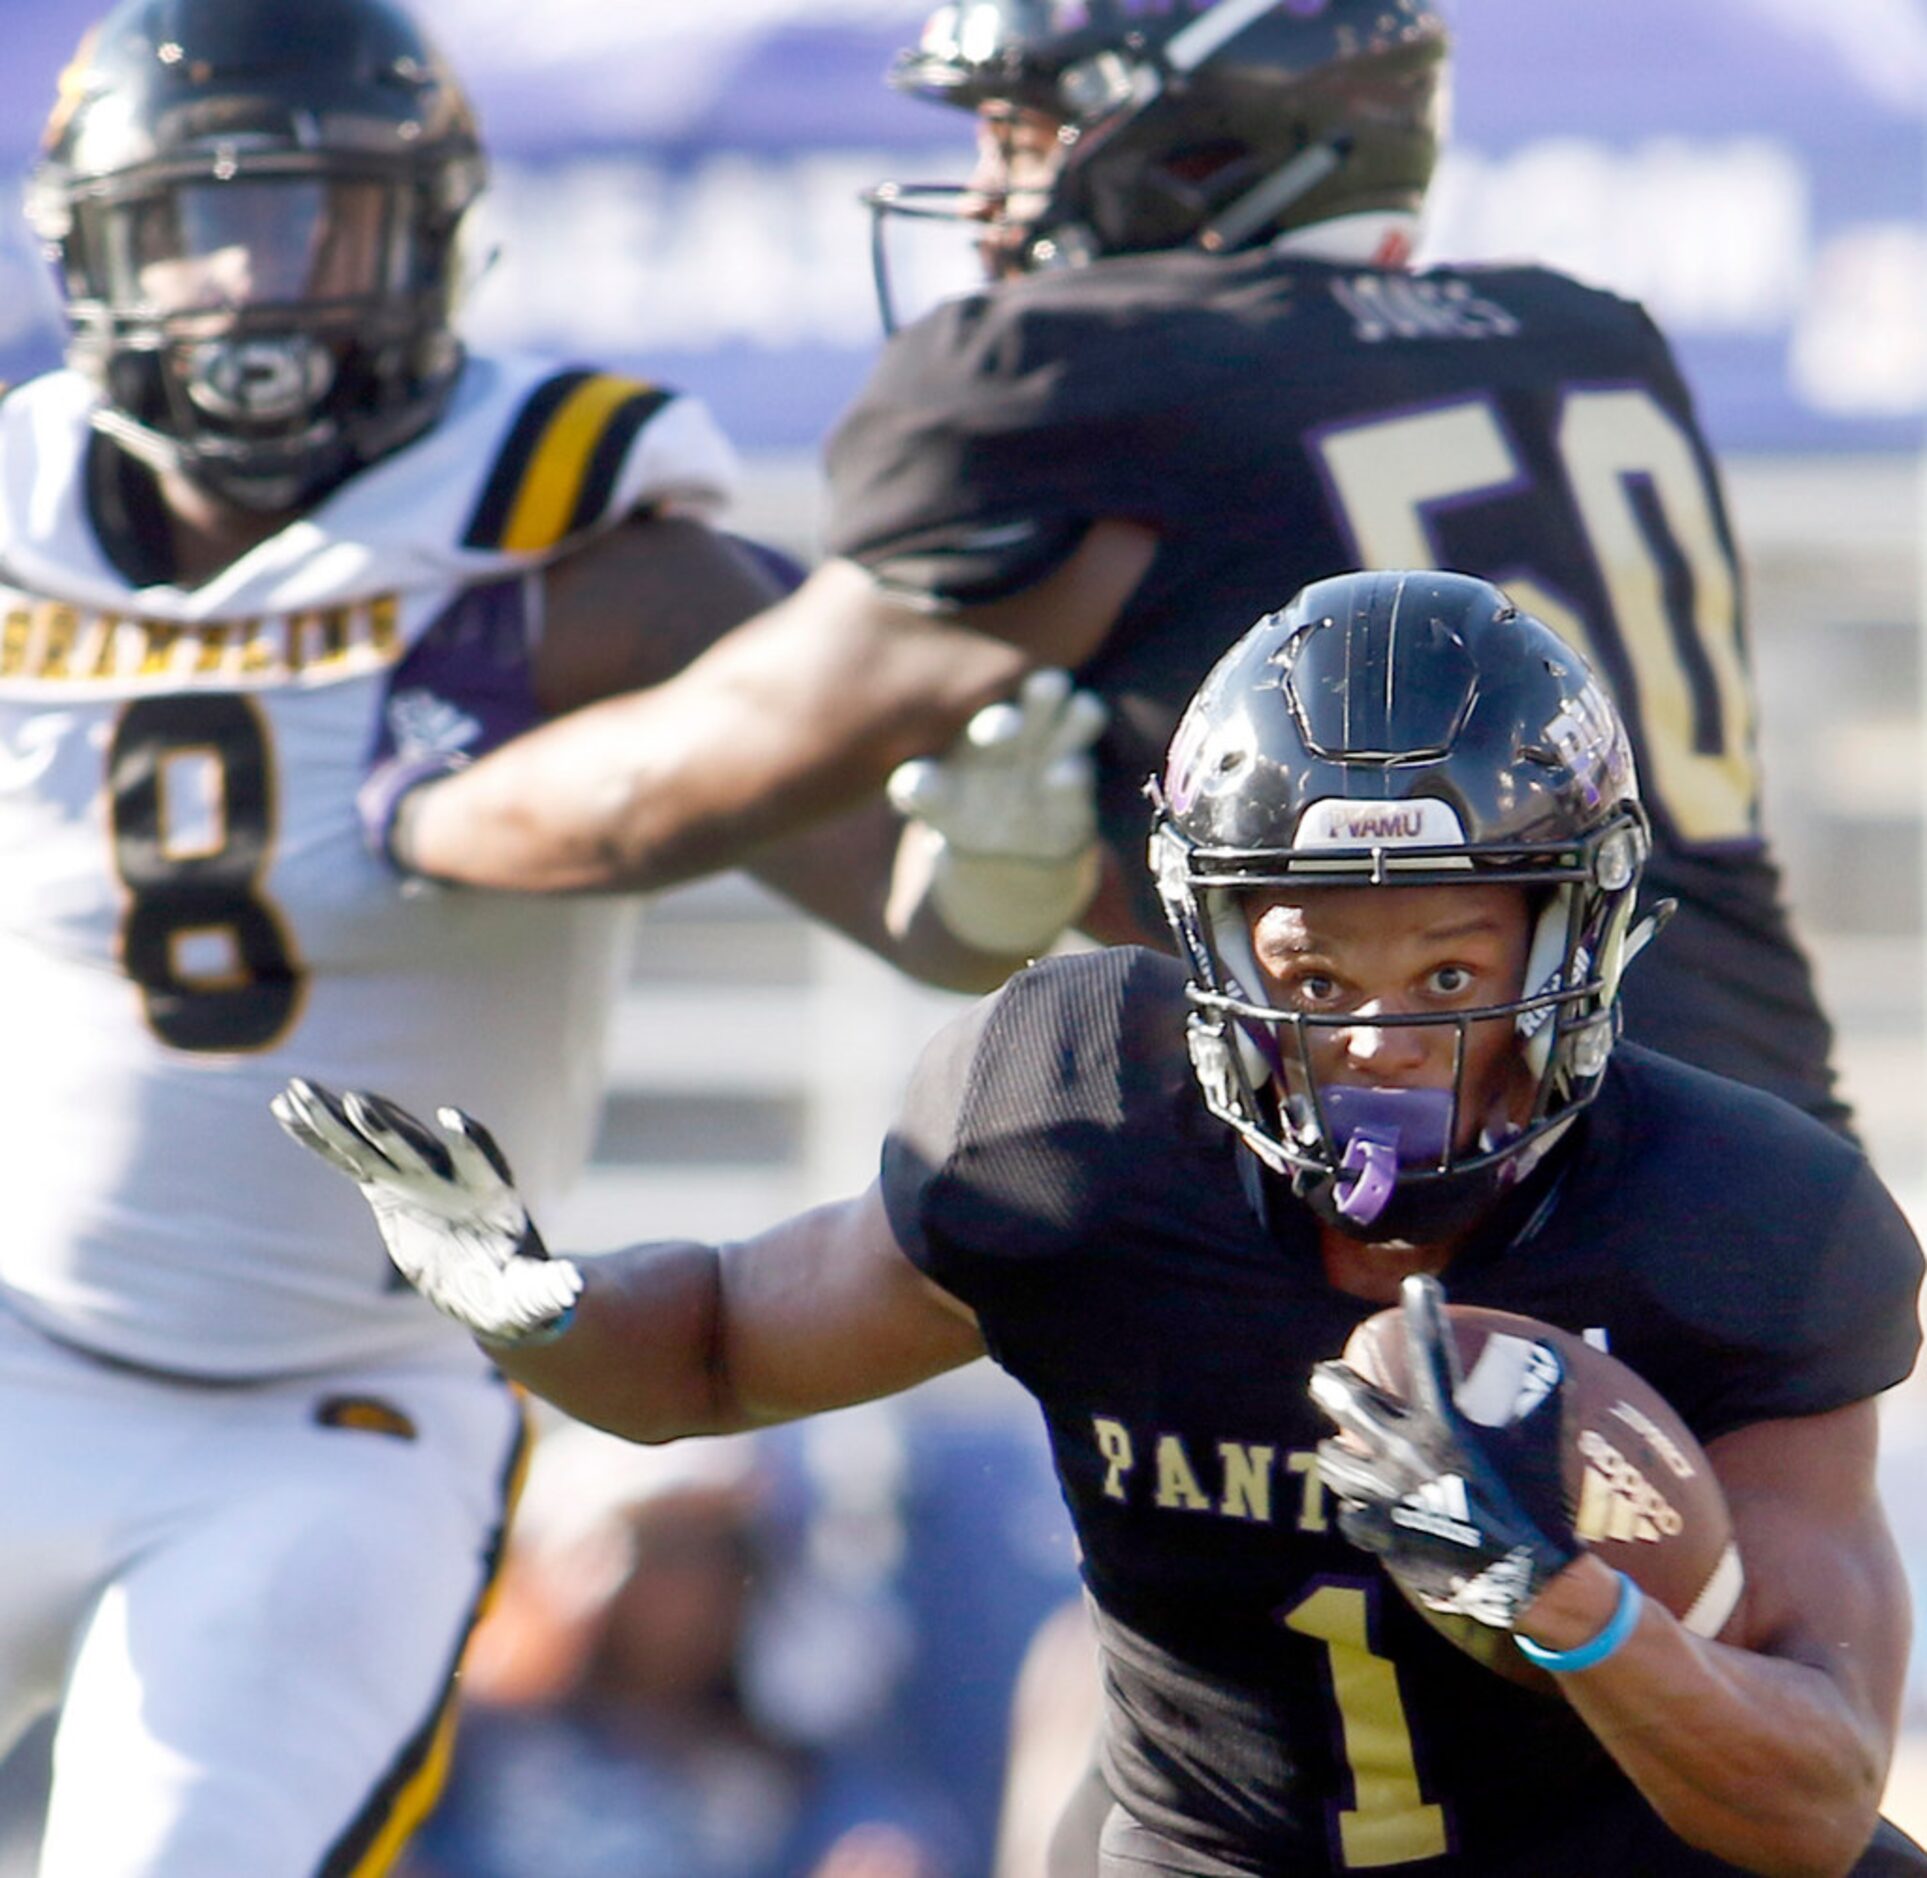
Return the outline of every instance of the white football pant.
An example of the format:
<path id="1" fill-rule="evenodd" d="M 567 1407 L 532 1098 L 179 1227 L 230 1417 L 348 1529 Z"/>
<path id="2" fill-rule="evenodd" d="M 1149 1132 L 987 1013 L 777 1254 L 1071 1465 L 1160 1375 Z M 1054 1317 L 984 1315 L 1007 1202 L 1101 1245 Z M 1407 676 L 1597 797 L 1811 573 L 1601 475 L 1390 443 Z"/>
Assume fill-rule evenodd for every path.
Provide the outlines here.
<path id="1" fill-rule="evenodd" d="M 364 1878 L 386 1870 L 439 1791 L 450 1736 L 450 1678 L 493 1571 L 525 1444 L 522 1406 L 498 1377 L 461 1370 L 387 1369 L 252 1386 L 191 1386 L 107 1366 L 48 1342 L 0 1310 L 0 1750 L 57 1704 L 53 1790 L 39 1878 Z"/>

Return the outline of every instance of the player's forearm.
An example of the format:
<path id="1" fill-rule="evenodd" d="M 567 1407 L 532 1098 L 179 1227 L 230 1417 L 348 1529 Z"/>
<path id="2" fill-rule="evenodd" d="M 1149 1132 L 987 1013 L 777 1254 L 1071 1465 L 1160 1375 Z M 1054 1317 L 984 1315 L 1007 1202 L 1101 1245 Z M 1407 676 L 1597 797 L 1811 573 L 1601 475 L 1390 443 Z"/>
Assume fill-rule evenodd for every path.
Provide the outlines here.
<path id="1" fill-rule="evenodd" d="M 933 907 L 920 906 L 899 924 L 895 918 L 893 865 L 904 825 L 880 798 L 849 815 L 817 825 L 801 835 L 758 851 L 747 864 L 755 877 L 805 911 L 919 981 L 942 989 L 978 994 L 996 989 L 1034 954 L 991 954 L 966 945 L 951 932 Z"/>
<path id="2" fill-rule="evenodd" d="M 897 763 L 946 745 L 974 711 L 1003 693 L 1025 670 L 1026 656 L 1010 644 L 877 596 L 856 570 L 835 567 L 813 578 L 797 595 L 724 638 L 680 674 L 660 685 L 586 706 L 535 729 L 405 798 L 389 844 L 403 865 L 435 879 L 512 891 L 649 891 L 740 864 L 760 849 L 876 794 Z"/>
<path id="3" fill-rule="evenodd" d="M 985 1353 L 970 1313 L 929 1285 L 897 1245 L 878 1189 L 863 1194 L 811 1209 L 730 1246 L 658 1244 L 576 1261 L 584 1282 L 567 1328 L 553 1341 L 492 1351 L 504 1371 L 570 1414 L 628 1438 L 649 1443 L 766 1425 L 894 1394 Z"/>
<path id="4" fill-rule="evenodd" d="M 1597 1667 L 1561 1677 L 1565 1696 L 1664 1820 L 1682 1839 L 1748 1871 L 1797 1878 L 1829 1878 L 1848 1871 L 1874 1831 L 1885 1772 L 1886 1753 L 1873 1731 L 1857 1720 L 1833 1680 L 1812 1665 L 1701 1641 L 1649 1599 L 1629 1641 Z M 1612 1603 L 1611 1579 L 1596 1561 L 1583 1561 L 1546 1592 L 1523 1628 L 1549 1648 L 1571 1648 L 1599 1630 Z"/>
<path id="5" fill-rule="evenodd" d="M 592 705 L 515 739 L 474 764 L 414 792 L 400 805 L 390 849 L 409 871 L 452 884 L 514 892 L 608 892 L 652 890 L 735 865 L 756 847 L 808 819 L 839 785 L 857 794 L 871 778 L 805 777 L 811 787 L 783 793 L 765 763 L 752 772 L 727 760 L 721 748 L 701 746 L 655 693 Z"/>
<path id="6" fill-rule="evenodd" d="M 502 1372 L 570 1415 L 630 1440 L 659 1443 L 686 1435 L 730 1432 L 750 1424 L 750 1418 L 734 1403 L 723 1364 L 722 1300 L 717 1249 L 697 1244 L 656 1244 L 577 1260 L 585 1282 L 566 1330 L 551 1342 L 485 1347 Z"/>
<path id="7" fill-rule="evenodd" d="M 1849 1870 L 1876 1828 L 1886 1757 L 1853 1723 L 1829 1678 L 1813 1667 L 1693 1640 L 1666 1616 L 1649 1620 L 1672 1635 L 1654 1647 L 1638 1686 L 1620 1687 L 1603 1665 L 1595 1687 L 1571 1692 L 1576 1707 L 1656 1810 L 1682 1839 L 1746 1870 L 1783 1878 L 1835 1878 Z M 1623 1672 L 1629 1680 L 1642 1669 L 1636 1657 Z"/>

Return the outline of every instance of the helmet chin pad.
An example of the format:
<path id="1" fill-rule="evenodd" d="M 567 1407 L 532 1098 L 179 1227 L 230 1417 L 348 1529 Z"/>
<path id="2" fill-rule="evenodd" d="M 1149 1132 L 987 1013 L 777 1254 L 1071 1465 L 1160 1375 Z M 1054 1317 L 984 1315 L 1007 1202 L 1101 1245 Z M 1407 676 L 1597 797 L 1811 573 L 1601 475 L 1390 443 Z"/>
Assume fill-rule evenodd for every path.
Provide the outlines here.
<path id="1" fill-rule="evenodd" d="M 1249 1002 L 1264 1003 L 1263 985 L 1242 899 L 1232 891 L 1214 890 L 1202 896 L 1212 941 L 1225 964 L 1225 988 L 1230 995 Z M 1276 1035 L 1265 1025 L 1241 1020 L 1234 1025 L 1234 1039 L 1246 1076 L 1256 1089 L 1283 1075 L 1284 1059 Z"/>
<path id="2" fill-rule="evenodd" d="M 1537 917 L 1522 985 L 1522 996 L 1529 999 L 1557 992 L 1565 986 L 1573 897 L 1571 888 L 1560 888 L 1549 894 Z M 1525 1061 L 1535 1077 L 1543 1076 L 1559 1026 L 1556 1007 L 1544 1007 L 1520 1015 L 1516 1023 L 1524 1044 Z"/>
<path id="3" fill-rule="evenodd" d="M 1336 1190 L 1336 1209 L 1347 1219 L 1367 1226 L 1378 1218 L 1393 1194 L 1399 1167 L 1442 1164 L 1450 1144 L 1456 1099 L 1448 1089 L 1388 1089 L 1334 1085 L 1318 1092 L 1342 1175 Z"/>

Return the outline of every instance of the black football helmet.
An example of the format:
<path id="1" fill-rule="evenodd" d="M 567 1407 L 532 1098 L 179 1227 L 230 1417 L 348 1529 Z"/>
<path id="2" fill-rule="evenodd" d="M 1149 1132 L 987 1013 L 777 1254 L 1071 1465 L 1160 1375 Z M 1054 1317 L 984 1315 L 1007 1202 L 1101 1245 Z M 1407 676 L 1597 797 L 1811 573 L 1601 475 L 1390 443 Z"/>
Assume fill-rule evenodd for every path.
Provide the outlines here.
<path id="1" fill-rule="evenodd" d="M 1619 1028 L 1616 1000 L 1622 969 L 1657 924 L 1632 925 L 1635 896 L 1650 843 L 1627 734 L 1615 708 L 1578 653 L 1488 582 L 1447 572 L 1356 573 L 1317 582 L 1254 627 L 1215 667 L 1179 722 L 1163 779 L 1152 783 L 1151 866 L 1190 981 L 1189 1047 L 1207 1105 L 1329 1222 L 1355 1239 L 1430 1242 L 1469 1224 L 1534 1166 L 1597 1091 Z M 1311 1073 L 1311 1035 L 1356 1024 L 1355 1017 L 1285 1013 L 1266 1004 L 1243 903 L 1253 889 L 1462 884 L 1475 877 L 1528 887 L 1538 908 L 1524 983 L 1516 1001 L 1459 1013 L 1374 1017 L 1372 1023 L 1457 1026 L 1455 1084 L 1450 1092 L 1320 1088 Z M 1470 1148 L 1456 1147 L 1470 1024 L 1511 1018 L 1534 1086 L 1529 1115 L 1483 1126 Z"/>
<path id="2" fill-rule="evenodd" d="M 405 443 L 434 420 L 460 368 L 461 350 L 450 329 L 459 276 L 457 229 L 484 182 L 484 160 L 470 107 L 456 80 L 410 19 L 387 0 L 126 0 L 89 34 L 64 76 L 27 194 L 28 216 L 58 268 L 69 312 L 69 361 L 102 385 L 101 428 L 156 468 L 184 469 L 230 502 L 272 512 L 310 501 L 355 468 Z"/>
<path id="3" fill-rule="evenodd" d="M 974 110 L 988 102 L 1035 110 L 1060 121 L 1065 153 L 1050 200 L 1026 229 L 1018 258 L 1022 268 L 1080 264 L 1101 256 L 1192 246 L 1228 253 L 1314 222 L 1382 210 L 1418 214 L 1437 158 L 1445 115 L 1448 27 L 1431 0 L 1012 0 L 949 0 L 931 15 L 918 45 L 900 55 L 888 78 L 897 90 Z M 889 215 L 978 220 L 984 205 L 967 185 L 885 183 L 871 193 L 874 258 L 886 325 L 895 324 L 884 238 Z"/>

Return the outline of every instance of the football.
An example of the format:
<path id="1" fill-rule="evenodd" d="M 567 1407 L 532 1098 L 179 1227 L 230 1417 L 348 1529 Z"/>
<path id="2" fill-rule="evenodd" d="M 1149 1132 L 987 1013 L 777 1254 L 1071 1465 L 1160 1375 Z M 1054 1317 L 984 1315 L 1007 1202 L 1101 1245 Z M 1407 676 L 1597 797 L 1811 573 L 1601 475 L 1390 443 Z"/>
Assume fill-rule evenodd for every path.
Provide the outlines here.
<path id="1" fill-rule="evenodd" d="M 1557 1388 L 1562 1482 L 1567 1512 L 1584 1546 L 1632 1579 L 1698 1636 L 1717 1638 L 1737 1610 L 1744 1579 L 1725 1498 L 1703 1449 L 1668 1402 L 1630 1367 L 1580 1337 L 1535 1319 L 1485 1307 L 1446 1304 L 1445 1317 L 1457 1345 L 1462 1378 L 1455 1400 L 1475 1425 L 1498 1429 L 1535 1411 Z M 1396 1398 L 1409 1399 L 1402 1316 L 1391 1308 L 1359 1324 L 1342 1353 L 1347 1364 Z M 1511 1680 L 1546 1689 L 1555 1679 L 1528 1663 L 1506 1632 L 1461 1615 L 1437 1613 L 1415 1603 L 1422 1615 L 1459 1647 Z"/>

